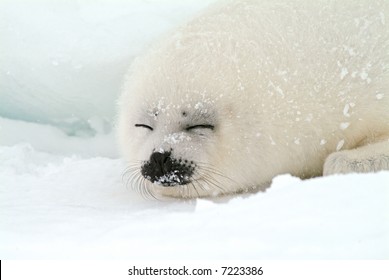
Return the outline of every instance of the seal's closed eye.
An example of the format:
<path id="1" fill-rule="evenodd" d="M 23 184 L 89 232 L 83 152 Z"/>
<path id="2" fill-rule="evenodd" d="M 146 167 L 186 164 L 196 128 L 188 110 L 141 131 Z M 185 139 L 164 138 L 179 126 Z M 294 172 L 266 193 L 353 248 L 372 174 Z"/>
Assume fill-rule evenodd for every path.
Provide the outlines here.
<path id="1" fill-rule="evenodd" d="M 145 124 L 135 124 L 135 127 L 141 127 L 146 128 L 152 131 L 153 131 L 153 128 L 152 127 Z"/>
<path id="2" fill-rule="evenodd" d="M 214 126 L 209 124 L 203 124 L 199 125 L 195 125 L 187 127 L 186 130 L 188 131 L 196 129 L 209 129 L 214 130 Z"/>

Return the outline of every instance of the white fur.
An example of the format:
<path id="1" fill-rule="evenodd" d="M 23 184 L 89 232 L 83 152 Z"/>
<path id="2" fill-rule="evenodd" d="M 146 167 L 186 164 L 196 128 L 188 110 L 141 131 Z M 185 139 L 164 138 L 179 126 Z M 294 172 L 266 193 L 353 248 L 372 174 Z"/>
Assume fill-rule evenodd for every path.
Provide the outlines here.
<path id="1" fill-rule="evenodd" d="M 145 192 L 187 197 L 214 195 L 263 188 L 277 174 L 290 173 L 304 178 L 321 175 L 334 173 L 376 171 L 389 168 L 389 14 L 388 1 L 352 0 L 344 1 L 260 0 L 254 1 L 232 1 L 226 4 L 217 4 L 157 44 L 134 64 L 128 76 L 120 102 L 118 131 L 121 148 L 132 169 L 130 180 Z M 169 187 L 156 186 L 138 177 L 141 161 L 148 160 L 153 149 L 165 151 L 171 148 L 175 157 L 185 158 L 199 164 L 193 185 Z M 185 131 L 183 127 L 188 123 L 209 122 L 215 124 L 215 130 Z M 137 123 L 146 123 L 155 129 L 151 132 L 133 125 Z M 198 117 L 182 118 L 183 109 Z"/>

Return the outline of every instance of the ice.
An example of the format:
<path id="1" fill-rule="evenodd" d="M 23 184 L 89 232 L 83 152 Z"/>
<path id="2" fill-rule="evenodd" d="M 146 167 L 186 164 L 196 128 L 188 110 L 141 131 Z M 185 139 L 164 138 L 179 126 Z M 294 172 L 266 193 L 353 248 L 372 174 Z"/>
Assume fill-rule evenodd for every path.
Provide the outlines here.
<path id="1" fill-rule="evenodd" d="M 134 57 L 142 52 L 148 44 L 187 19 L 214 0 L 195 1 L 191 0 L 180 1 L 174 0 L 161 1 L 123 0 L 112 1 L 108 0 L 89 1 L 85 0 L 23 1 L 19 0 L 11 1 L 0 1 L 0 66 L 0 117 L 51 124 L 61 128 L 68 134 L 87 133 L 91 134 L 96 133 L 87 121 L 93 118 L 98 118 L 108 127 L 112 126 L 116 108 L 116 100 L 121 88 L 123 76 Z"/>
<path id="2" fill-rule="evenodd" d="M 101 156 L 109 158 L 118 158 L 118 152 L 116 146 L 114 133 L 112 130 L 108 133 L 101 132 L 93 137 L 85 136 L 70 136 L 60 129 L 49 125 L 25 122 L 12 120 L 0 117 L 0 146 L 13 146 L 17 144 L 23 144 L 27 143 L 34 149 L 52 154 L 67 155 L 71 155 L 75 154 L 85 157 L 90 157 Z"/>

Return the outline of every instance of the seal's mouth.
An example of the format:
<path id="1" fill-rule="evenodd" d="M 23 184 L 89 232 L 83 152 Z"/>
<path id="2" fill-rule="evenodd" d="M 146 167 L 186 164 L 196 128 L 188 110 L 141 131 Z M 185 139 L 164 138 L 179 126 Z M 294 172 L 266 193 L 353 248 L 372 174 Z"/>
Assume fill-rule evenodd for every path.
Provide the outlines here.
<path id="1" fill-rule="evenodd" d="M 166 187 L 171 187 L 179 185 L 185 185 L 191 183 L 191 178 L 194 172 L 195 168 L 195 164 L 186 160 L 178 159 L 173 159 L 171 156 L 171 152 L 166 152 L 162 153 L 156 152 L 151 155 L 149 160 L 143 163 L 141 169 L 141 173 L 144 178 L 155 184 Z"/>
<path id="2" fill-rule="evenodd" d="M 184 174 L 180 174 L 179 170 L 175 170 L 158 178 L 154 178 L 154 180 L 151 178 L 146 178 L 150 181 L 155 184 L 160 185 L 164 187 L 172 187 L 180 185 L 185 185 L 190 183 L 190 177 Z"/>

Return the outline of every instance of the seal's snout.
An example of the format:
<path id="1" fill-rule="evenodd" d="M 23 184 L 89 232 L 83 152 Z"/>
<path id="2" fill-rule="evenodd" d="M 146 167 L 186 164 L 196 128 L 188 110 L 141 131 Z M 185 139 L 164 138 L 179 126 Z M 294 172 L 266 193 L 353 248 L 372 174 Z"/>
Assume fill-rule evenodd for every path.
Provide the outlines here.
<path id="1" fill-rule="evenodd" d="M 150 167 L 153 168 L 154 168 L 154 170 L 157 174 L 160 173 L 162 174 L 167 172 L 171 167 L 172 160 L 171 159 L 170 154 L 171 156 L 170 152 L 158 153 L 160 152 L 155 152 L 151 155 L 150 160 Z"/>
<path id="2" fill-rule="evenodd" d="M 150 159 L 143 164 L 141 170 L 143 177 L 155 184 L 166 186 L 184 185 L 189 183 L 195 168 L 194 162 L 183 161 L 182 159 L 176 160 L 171 157 L 171 152 L 154 152 L 150 157 Z"/>

